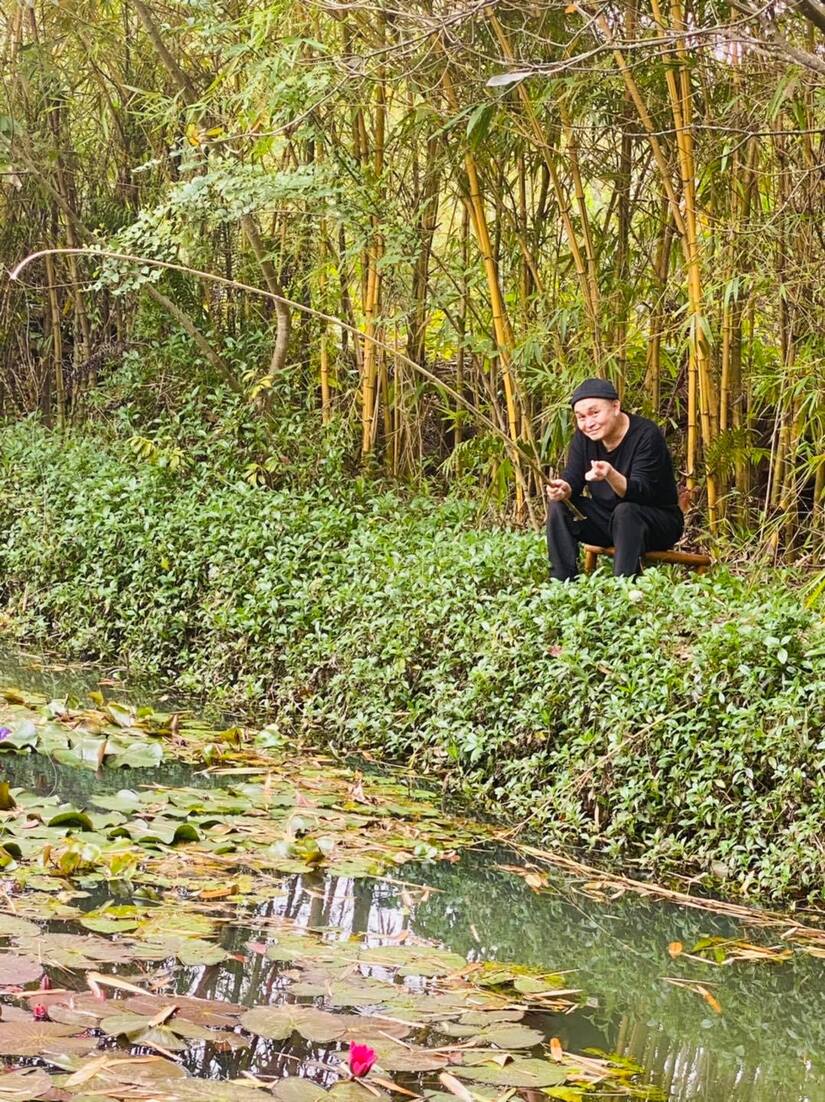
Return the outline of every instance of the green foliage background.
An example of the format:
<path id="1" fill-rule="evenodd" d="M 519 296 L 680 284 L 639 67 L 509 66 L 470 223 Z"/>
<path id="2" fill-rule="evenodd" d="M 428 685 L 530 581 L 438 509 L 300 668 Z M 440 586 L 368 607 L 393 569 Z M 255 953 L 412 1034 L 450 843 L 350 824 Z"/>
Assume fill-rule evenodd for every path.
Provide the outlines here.
<path id="1" fill-rule="evenodd" d="M 60 436 L 30 419 L 1 430 L 4 500 L 0 574 L 9 624 L 30 641 L 91 659 L 126 661 L 133 674 L 175 676 L 179 687 L 224 706 L 274 714 L 284 732 L 406 763 L 541 835 L 658 869 L 689 866 L 763 896 L 821 896 L 823 863 L 819 846 L 825 791 L 821 770 L 825 724 L 825 632 L 821 617 L 781 580 L 743 580 L 721 569 L 702 579 L 653 569 L 635 583 L 600 574 L 568 586 L 548 583 L 543 540 L 536 534 L 478 525 L 478 502 L 454 494 L 439 501 L 426 487 L 404 494 L 348 475 L 345 433 L 312 438 L 300 417 L 283 418 L 266 485 L 253 485 L 247 474 L 258 443 L 250 414 L 222 397 L 222 418 L 194 416 L 194 404 L 210 409 L 214 395 L 202 391 L 174 415 L 117 405 L 115 386 L 97 430 Z"/>

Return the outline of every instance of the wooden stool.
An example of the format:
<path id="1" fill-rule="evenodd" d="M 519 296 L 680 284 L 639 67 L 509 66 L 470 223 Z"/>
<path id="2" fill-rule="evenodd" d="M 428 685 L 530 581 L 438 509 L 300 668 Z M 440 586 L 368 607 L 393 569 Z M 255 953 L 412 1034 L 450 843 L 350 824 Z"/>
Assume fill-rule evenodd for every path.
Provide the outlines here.
<path id="1" fill-rule="evenodd" d="M 664 563 L 671 563 L 680 564 L 696 570 L 697 574 L 704 574 L 708 570 L 712 563 L 710 556 L 702 553 L 694 553 L 675 550 L 651 551 L 643 554 L 642 559 L 645 564 Z M 604 555 L 611 557 L 615 556 L 615 548 L 584 544 L 585 557 L 584 562 L 584 572 L 589 575 L 596 569 L 598 555 Z"/>

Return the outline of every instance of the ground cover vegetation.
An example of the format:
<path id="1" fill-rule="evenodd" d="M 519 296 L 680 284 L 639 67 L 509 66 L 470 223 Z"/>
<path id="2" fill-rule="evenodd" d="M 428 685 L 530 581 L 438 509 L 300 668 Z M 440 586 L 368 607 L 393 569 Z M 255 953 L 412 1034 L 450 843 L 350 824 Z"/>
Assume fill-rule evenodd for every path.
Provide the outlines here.
<path id="1" fill-rule="evenodd" d="M 688 866 L 709 882 L 726 879 L 755 894 L 787 898 L 821 893 L 822 867 L 816 840 L 823 811 L 818 765 L 825 717 L 825 634 L 820 613 L 777 576 L 759 580 L 718 570 L 699 580 L 658 568 L 632 583 L 600 574 L 567 587 L 549 583 L 542 539 L 534 533 L 478 524 L 478 503 L 461 497 L 378 491 L 374 482 L 349 477 L 341 451 L 284 430 L 279 443 L 280 484 L 267 487 L 245 481 L 248 453 L 239 445 L 249 413 L 206 425 L 201 416 L 154 423 L 155 450 L 148 459 L 131 445 L 146 436 L 141 412 L 112 401 L 111 428 L 65 436 L 26 422 L 1 433 L 5 521 L 0 560 L 7 623 L 21 635 L 78 656 L 127 662 L 134 675 L 176 677 L 178 686 L 223 705 L 271 715 L 273 741 L 304 739 L 407 764 L 536 833 L 659 869 Z M 186 459 L 168 464 L 174 441 Z"/>

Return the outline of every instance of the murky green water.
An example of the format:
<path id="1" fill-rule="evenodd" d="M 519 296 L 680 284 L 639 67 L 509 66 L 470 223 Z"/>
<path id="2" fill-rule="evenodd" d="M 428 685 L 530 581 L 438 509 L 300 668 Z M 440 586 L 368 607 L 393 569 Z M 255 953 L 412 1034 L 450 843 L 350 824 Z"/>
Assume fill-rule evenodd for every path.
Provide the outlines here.
<path id="1" fill-rule="evenodd" d="M 473 959 L 507 960 L 569 974 L 569 985 L 587 993 L 588 1006 L 573 1014 L 556 1016 L 551 1029 L 571 1051 L 593 1048 L 625 1055 L 647 1068 L 673 1102 L 825 1102 L 825 962 L 799 953 L 784 964 L 742 963 L 720 966 L 670 958 L 666 946 L 676 939 L 689 946 L 702 935 L 749 936 L 753 933 L 711 915 L 628 896 L 598 903 L 560 876 L 554 894 L 535 894 L 520 879 L 495 867 L 500 863 L 515 863 L 511 853 L 469 852 L 456 864 L 436 863 L 402 871 L 405 880 L 433 889 L 410 897 L 397 882 L 326 877 L 316 874 L 287 880 L 283 893 L 250 910 L 243 926 L 226 927 L 222 944 L 241 957 L 249 940 L 260 936 L 270 916 L 288 917 L 301 926 L 334 927 L 343 934 L 394 935 L 405 928 Z M 57 793 L 80 806 L 88 795 L 129 785 L 215 783 L 182 766 L 166 765 L 154 770 L 93 772 L 56 766 L 47 759 L 35 756 L 3 760 L 8 780 L 43 794 Z M 276 1000 L 284 964 L 249 956 L 221 964 L 178 970 L 178 993 L 225 999 L 249 1005 Z M 188 1070 L 197 1075 L 237 1076 L 243 1069 L 266 1075 L 295 1069 L 296 1061 L 324 1060 L 324 1048 L 295 1038 L 289 1046 L 256 1038 L 251 1048 L 223 1054 L 195 1045 L 183 1058 Z M 8 662 L 0 664 L 0 684 L 17 684 L 53 695 L 85 692 L 98 681 L 93 671 L 43 671 Z M 686 977 L 710 989 L 723 1009 L 719 1015 L 695 992 L 669 984 L 666 977 Z M 82 903 L 90 909 L 103 901 L 98 890 Z"/>

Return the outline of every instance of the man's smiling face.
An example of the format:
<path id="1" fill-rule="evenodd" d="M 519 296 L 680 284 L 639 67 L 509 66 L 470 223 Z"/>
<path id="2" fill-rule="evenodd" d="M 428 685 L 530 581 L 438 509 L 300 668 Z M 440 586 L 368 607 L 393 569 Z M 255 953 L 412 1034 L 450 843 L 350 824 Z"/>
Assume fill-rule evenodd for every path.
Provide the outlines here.
<path id="1" fill-rule="evenodd" d="M 585 398 L 577 402 L 573 408 L 575 418 L 578 429 L 591 440 L 598 441 L 614 434 L 621 420 L 620 401 L 601 398 Z"/>

